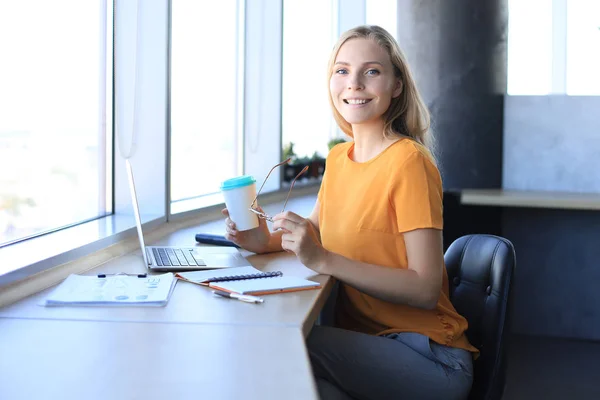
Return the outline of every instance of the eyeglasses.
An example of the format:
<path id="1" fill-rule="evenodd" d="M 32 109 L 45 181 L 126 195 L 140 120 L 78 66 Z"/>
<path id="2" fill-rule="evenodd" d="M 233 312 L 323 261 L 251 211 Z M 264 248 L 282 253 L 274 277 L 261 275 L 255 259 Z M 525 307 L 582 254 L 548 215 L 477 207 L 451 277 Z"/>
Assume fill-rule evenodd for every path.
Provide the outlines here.
<path id="1" fill-rule="evenodd" d="M 249 210 L 254 213 L 260 218 L 264 219 L 270 222 L 273 222 L 273 218 L 267 214 L 258 210 L 257 208 L 257 199 L 265 184 L 270 175 L 274 169 L 290 162 L 292 158 L 289 158 L 284 161 L 272 167 L 262 184 L 255 198 L 251 204 Z M 298 173 L 291 183 L 283 208 L 281 212 L 285 210 L 289 197 L 296 181 L 296 180 L 308 170 L 309 166 L 307 165 Z"/>

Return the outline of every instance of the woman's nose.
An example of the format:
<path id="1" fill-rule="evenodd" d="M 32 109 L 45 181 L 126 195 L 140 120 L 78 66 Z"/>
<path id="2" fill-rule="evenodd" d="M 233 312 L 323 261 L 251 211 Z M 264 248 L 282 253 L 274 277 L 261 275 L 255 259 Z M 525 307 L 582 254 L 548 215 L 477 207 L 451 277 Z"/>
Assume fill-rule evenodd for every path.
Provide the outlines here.
<path id="1" fill-rule="evenodd" d="M 361 77 L 359 74 L 350 74 L 348 78 L 348 89 L 358 90 L 363 88 L 363 85 Z"/>

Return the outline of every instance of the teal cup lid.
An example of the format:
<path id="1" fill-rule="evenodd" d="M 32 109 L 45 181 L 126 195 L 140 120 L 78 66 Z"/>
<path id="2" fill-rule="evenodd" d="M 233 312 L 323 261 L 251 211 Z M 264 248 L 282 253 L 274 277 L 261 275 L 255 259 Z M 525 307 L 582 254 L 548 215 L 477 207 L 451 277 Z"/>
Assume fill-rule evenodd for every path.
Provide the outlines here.
<path id="1" fill-rule="evenodd" d="M 220 189 L 221 191 L 231 190 L 251 185 L 255 183 L 256 181 L 254 177 L 249 175 L 245 175 L 243 176 L 237 177 L 226 180 L 221 184 Z"/>

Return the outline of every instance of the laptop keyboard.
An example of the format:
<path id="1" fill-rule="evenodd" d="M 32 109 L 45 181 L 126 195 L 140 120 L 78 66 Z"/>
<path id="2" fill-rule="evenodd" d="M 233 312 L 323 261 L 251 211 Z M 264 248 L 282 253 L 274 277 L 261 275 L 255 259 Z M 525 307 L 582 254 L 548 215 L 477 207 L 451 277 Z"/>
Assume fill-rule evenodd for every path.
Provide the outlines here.
<path id="1" fill-rule="evenodd" d="M 194 258 L 193 251 L 169 248 L 152 248 L 153 254 L 158 266 L 204 266 L 205 264 L 203 260 L 199 258 Z"/>

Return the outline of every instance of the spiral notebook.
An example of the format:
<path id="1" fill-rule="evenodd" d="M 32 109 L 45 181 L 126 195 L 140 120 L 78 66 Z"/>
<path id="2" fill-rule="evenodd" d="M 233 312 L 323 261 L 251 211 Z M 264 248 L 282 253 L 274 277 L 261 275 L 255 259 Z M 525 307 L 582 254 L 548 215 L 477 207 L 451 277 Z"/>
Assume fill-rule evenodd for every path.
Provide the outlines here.
<path id="1" fill-rule="evenodd" d="M 196 284 L 232 293 L 258 295 L 274 294 L 276 293 L 296 291 L 316 289 L 320 288 L 320 283 L 296 277 L 284 276 L 281 271 L 264 272 L 252 267 L 237 267 L 224 270 L 182 272 L 176 274 L 176 278 Z"/>

